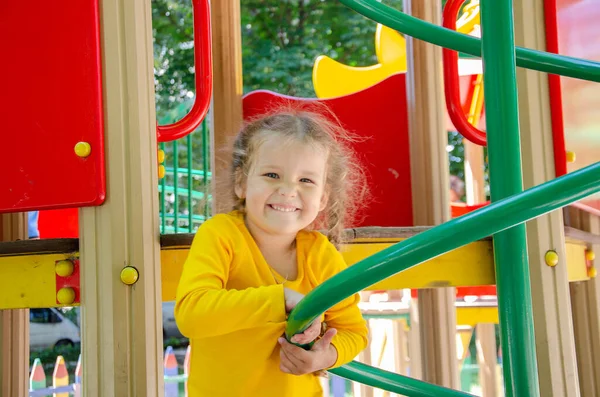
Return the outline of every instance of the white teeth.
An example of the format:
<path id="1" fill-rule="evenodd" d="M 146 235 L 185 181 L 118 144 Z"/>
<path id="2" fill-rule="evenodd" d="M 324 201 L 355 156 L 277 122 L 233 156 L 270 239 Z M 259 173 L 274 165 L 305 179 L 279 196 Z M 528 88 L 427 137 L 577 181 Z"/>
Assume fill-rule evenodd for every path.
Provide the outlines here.
<path id="1" fill-rule="evenodd" d="M 272 208 L 278 211 L 285 212 L 295 212 L 296 210 L 296 208 L 292 207 L 284 207 L 276 205 L 271 204 L 271 208 Z"/>

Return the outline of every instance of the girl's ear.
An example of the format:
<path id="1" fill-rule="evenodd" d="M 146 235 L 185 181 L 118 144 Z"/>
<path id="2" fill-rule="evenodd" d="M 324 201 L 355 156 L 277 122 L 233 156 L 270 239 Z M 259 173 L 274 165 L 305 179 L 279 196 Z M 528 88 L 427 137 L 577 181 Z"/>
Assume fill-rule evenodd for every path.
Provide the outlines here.
<path id="1" fill-rule="evenodd" d="M 326 207 L 328 202 L 329 196 L 329 191 L 327 190 L 325 190 L 321 198 L 320 206 L 319 211 L 323 211 Z"/>
<path id="2" fill-rule="evenodd" d="M 240 168 L 237 168 L 235 172 L 235 182 L 234 191 L 236 195 L 239 199 L 244 199 L 246 191 L 245 184 L 242 177 L 242 172 Z"/>

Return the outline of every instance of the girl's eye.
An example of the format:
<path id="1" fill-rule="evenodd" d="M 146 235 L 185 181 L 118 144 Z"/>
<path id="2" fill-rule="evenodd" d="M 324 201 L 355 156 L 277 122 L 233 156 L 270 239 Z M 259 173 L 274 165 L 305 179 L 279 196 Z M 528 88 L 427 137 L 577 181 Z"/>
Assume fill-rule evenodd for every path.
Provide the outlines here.
<path id="1" fill-rule="evenodd" d="M 306 178 L 302 178 L 300 181 L 303 183 L 312 183 L 310 184 L 315 183 L 310 179 Z"/>
<path id="2" fill-rule="evenodd" d="M 263 175 L 267 177 L 269 178 L 278 179 L 279 177 L 277 173 L 269 172 L 271 173 L 267 173 Z"/>

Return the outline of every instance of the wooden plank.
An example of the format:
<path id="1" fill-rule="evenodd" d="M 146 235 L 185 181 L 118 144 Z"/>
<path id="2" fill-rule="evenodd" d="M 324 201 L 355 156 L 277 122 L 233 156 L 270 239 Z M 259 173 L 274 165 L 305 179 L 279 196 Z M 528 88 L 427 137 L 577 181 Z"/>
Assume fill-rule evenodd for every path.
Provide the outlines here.
<path id="1" fill-rule="evenodd" d="M 565 248 L 564 225 L 561 211 L 554 211 L 527 223 L 527 237 L 535 336 L 535 347 L 537 354 L 540 395 L 546 397 L 575 397 L 579 395 L 576 364 L 568 280 L 567 253 Z M 533 187 L 555 178 L 550 104 L 547 75 L 534 71 L 517 68 L 517 83 L 522 144 L 523 184 L 525 189 Z M 544 51 L 545 45 L 544 0 L 518 0 L 514 3 L 515 41 L 518 46 Z M 552 268 L 545 263 L 545 253 L 549 250 L 555 250 L 559 257 L 559 263 Z"/>
<path id="2" fill-rule="evenodd" d="M 79 228 L 81 263 L 81 284 L 82 360 L 83 364 L 82 395 L 88 397 L 131 397 L 135 396 L 154 397 L 162 395 L 163 385 L 162 357 L 163 353 L 160 295 L 160 265 L 158 203 L 158 175 L 154 86 L 151 2 L 144 0 L 102 0 L 100 8 L 102 26 L 100 30 L 103 53 L 103 90 L 104 96 L 107 188 L 108 194 L 106 202 L 100 207 L 81 209 L 79 213 Z M 127 285 L 120 280 L 120 271 L 127 265 L 135 267 L 141 276 L 133 286 Z"/>
<path id="3" fill-rule="evenodd" d="M 446 113 L 443 92 L 442 53 L 441 48 L 406 36 L 407 60 L 407 95 L 411 168 L 411 185 L 413 208 L 413 224 L 421 226 L 434 226 L 450 220 L 448 159 L 447 148 L 447 131 L 444 117 Z M 419 307 L 421 362 L 423 370 L 423 380 L 451 388 L 459 388 L 455 338 L 456 322 L 454 307 L 455 289 L 436 288 L 419 291 L 417 302 Z M 404 0 L 403 5 L 405 12 L 415 17 L 441 26 L 441 2 L 428 2 L 420 0 Z"/>
<path id="4" fill-rule="evenodd" d="M 213 141 L 211 145 L 213 157 L 212 161 L 214 197 L 218 198 L 213 203 L 216 212 L 220 212 L 230 210 L 221 199 L 230 196 L 228 184 L 229 178 L 229 166 L 233 139 L 240 129 L 242 124 L 242 99 L 243 91 L 242 68 L 242 51 L 240 2 L 236 0 L 221 0 L 211 2 L 213 70 L 213 102 L 211 112 L 212 127 L 211 132 Z"/>
<path id="5" fill-rule="evenodd" d="M 25 397 L 28 393 L 26 385 L 29 371 L 29 310 L 25 309 L 15 310 L 0 310 L 0 395 L 4 396 Z M 9 241 L 28 238 L 27 219 L 27 213 L 14 213 L 12 214 L 0 214 L 0 241 Z M 9 282 L 18 281 L 1 275 L 0 277 Z"/>

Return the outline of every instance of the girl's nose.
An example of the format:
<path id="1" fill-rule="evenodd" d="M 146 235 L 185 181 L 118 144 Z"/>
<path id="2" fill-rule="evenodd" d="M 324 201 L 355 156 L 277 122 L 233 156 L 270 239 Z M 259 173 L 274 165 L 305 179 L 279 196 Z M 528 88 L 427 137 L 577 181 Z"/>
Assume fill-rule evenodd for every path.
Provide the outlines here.
<path id="1" fill-rule="evenodd" d="M 279 187 L 278 192 L 281 196 L 294 197 L 296 196 L 296 188 L 295 184 L 291 183 L 282 183 Z"/>

